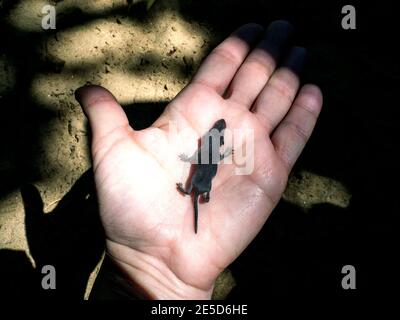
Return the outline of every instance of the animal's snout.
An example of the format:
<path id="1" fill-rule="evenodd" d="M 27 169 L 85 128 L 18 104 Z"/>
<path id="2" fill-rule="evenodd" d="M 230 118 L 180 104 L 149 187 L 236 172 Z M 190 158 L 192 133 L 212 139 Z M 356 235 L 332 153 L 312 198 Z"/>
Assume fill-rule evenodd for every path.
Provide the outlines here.
<path id="1" fill-rule="evenodd" d="M 224 130 L 226 127 L 226 123 L 224 119 L 222 119 L 218 120 L 214 125 L 213 128 L 214 128 L 220 131 Z"/>

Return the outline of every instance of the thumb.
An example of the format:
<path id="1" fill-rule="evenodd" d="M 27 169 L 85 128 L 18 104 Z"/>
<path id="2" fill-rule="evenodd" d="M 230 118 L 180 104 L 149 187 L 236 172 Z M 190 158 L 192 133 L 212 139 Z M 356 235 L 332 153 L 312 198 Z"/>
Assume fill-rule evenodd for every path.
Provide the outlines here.
<path id="1" fill-rule="evenodd" d="M 128 126 L 129 124 L 128 118 L 122 108 L 111 93 L 106 89 L 100 86 L 90 85 L 78 88 L 75 92 L 75 98 L 80 104 L 86 116 L 88 117 L 90 126 L 92 131 L 92 145 L 96 144 L 97 141 L 119 127 Z"/>

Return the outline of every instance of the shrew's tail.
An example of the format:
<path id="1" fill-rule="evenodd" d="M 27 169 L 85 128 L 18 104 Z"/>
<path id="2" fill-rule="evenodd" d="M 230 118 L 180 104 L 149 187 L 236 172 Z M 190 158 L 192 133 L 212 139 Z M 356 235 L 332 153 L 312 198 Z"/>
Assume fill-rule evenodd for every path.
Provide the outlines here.
<path id="1" fill-rule="evenodd" d="M 196 234 L 197 234 L 198 226 L 198 205 L 199 195 L 196 191 L 194 197 L 194 229 Z"/>

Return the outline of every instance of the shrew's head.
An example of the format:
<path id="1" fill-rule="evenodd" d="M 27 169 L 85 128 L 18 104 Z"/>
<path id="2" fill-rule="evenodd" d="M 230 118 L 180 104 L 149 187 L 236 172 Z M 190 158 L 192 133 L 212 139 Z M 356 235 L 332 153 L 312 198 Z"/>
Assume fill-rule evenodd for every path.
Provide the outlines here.
<path id="1" fill-rule="evenodd" d="M 212 128 L 213 129 L 218 129 L 216 130 L 221 131 L 225 129 L 226 127 L 226 123 L 224 119 L 219 119 L 221 120 L 216 121 Z"/>

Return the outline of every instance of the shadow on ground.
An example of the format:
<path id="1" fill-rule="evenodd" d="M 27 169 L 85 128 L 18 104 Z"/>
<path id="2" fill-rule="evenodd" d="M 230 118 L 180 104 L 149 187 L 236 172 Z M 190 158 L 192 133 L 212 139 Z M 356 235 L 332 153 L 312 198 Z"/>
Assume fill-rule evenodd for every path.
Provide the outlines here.
<path id="1" fill-rule="evenodd" d="M 98 214 L 93 177 L 92 172 L 88 171 L 81 177 L 59 203 L 53 211 L 45 214 L 43 210 L 43 204 L 40 194 L 34 185 L 28 184 L 21 187 L 21 193 L 25 210 L 25 218 L 26 234 L 30 252 L 36 264 L 36 269 L 33 268 L 25 253 L 16 251 L 6 250 L 0 251 L 3 271 L 0 272 L 1 292 L 9 297 L 14 295 L 29 297 L 56 298 L 82 299 L 84 294 L 89 276 L 98 262 L 104 250 L 104 237 Z M 56 273 L 56 290 L 43 290 L 41 286 L 42 275 L 40 270 L 47 265 L 55 266 Z"/>

